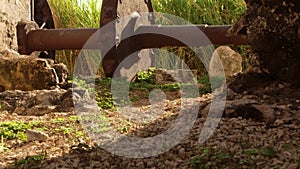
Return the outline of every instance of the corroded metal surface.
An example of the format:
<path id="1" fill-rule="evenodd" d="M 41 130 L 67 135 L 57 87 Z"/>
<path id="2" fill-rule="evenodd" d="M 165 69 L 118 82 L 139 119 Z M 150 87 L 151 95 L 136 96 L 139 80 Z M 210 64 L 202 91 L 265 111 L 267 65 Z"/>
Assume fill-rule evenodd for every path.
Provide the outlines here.
<path id="1" fill-rule="evenodd" d="M 47 0 L 31 0 L 32 2 L 33 8 L 33 17 L 34 21 L 38 24 L 40 28 L 53 29 L 55 28 L 52 12 Z M 44 51 L 40 53 L 40 57 L 45 58 L 50 58 L 54 60 L 55 60 L 55 51 Z"/>
<path id="2" fill-rule="evenodd" d="M 149 49 L 141 50 L 136 53 L 128 53 L 136 48 L 136 42 L 131 41 L 135 39 L 129 39 L 124 41 L 123 39 L 134 35 L 135 29 L 141 25 L 150 25 L 154 23 L 154 18 L 149 17 L 154 15 L 148 12 L 153 12 L 151 0 L 124 0 L 118 3 L 118 14 L 120 18 L 116 26 L 117 30 L 116 35 L 120 41 L 117 42 L 118 46 L 117 47 L 117 60 L 119 68 L 115 72 L 115 74 L 124 77 L 132 78 L 140 69 L 144 69 L 149 67 L 153 65 L 154 57 L 152 53 Z M 122 63 L 127 57 L 130 61 L 125 62 L 127 63 Z"/>
<path id="3" fill-rule="evenodd" d="M 162 35 L 165 32 L 176 34 L 187 37 L 191 37 L 190 40 L 195 36 L 189 31 L 195 27 L 191 25 L 181 25 L 163 26 L 153 25 L 154 21 L 154 16 L 149 16 L 149 24 L 139 26 L 133 29 L 135 25 L 135 18 L 129 18 L 126 23 L 122 26 L 117 25 L 116 21 L 118 16 L 122 17 L 130 15 L 134 12 L 153 12 L 151 0 L 125 0 L 121 1 L 117 0 L 103 0 L 101 12 L 100 28 L 107 26 L 109 22 L 109 29 L 106 28 L 105 36 L 100 38 L 109 44 L 116 44 L 107 54 L 102 53 L 103 60 L 102 60 L 104 72 L 107 77 L 111 77 L 120 62 L 132 53 L 143 49 L 152 48 L 158 48 L 168 46 L 186 46 L 183 43 L 175 39 Z M 34 18 L 40 27 L 49 28 L 46 30 L 44 29 L 26 30 L 26 23 L 20 24 L 18 27 L 18 32 L 19 50 L 21 54 L 29 54 L 34 51 L 50 51 L 68 49 L 82 49 L 85 43 L 98 29 L 54 29 L 54 24 L 51 10 L 47 1 L 48 0 L 32 0 L 34 3 Z M 246 40 L 236 35 L 228 37 L 226 35 L 231 26 L 216 26 L 198 25 L 197 27 L 207 36 L 211 43 L 220 45 L 225 44 L 244 45 L 248 44 Z M 122 34 L 127 34 L 126 39 L 119 42 L 116 41 L 117 37 L 122 38 Z M 208 42 L 202 42 L 200 39 L 198 43 L 192 43 L 199 46 L 208 44 Z M 55 55 L 51 51 L 45 56 L 55 59 Z M 92 46 L 90 47 L 96 49 L 100 46 Z M 143 33 L 144 32 L 154 32 L 152 33 Z M 120 31 L 117 29 L 121 27 Z"/>
<path id="4" fill-rule="evenodd" d="M 19 48 L 26 48 L 27 45 L 28 50 L 21 51 L 20 53 L 25 54 L 29 54 L 34 51 L 52 50 L 75 49 L 81 49 L 90 36 L 100 29 L 95 28 L 93 29 L 64 29 L 42 30 L 41 29 L 35 30 L 31 30 L 25 37 L 26 42 L 19 44 Z M 236 35 L 227 37 L 226 34 L 227 30 L 231 28 L 231 26 L 211 26 L 199 25 L 197 26 L 209 39 L 212 44 L 220 45 L 225 44 L 244 45 L 248 44 L 246 40 Z M 132 38 L 139 43 L 134 44 L 135 48 L 155 48 L 169 46 L 182 46 L 186 45 L 177 40 L 158 34 L 145 34 L 136 36 L 133 34 Z M 191 26 L 160 26 L 154 25 L 152 26 L 142 26 L 136 29 L 135 34 L 139 34 L 142 32 L 172 32 L 175 34 L 181 34 L 181 36 L 192 37 L 194 36 L 190 32 Z M 199 41 L 195 44 L 199 46 L 203 45 L 207 45 L 206 42 Z M 95 49 L 100 46 L 90 46 Z M 27 25 L 23 25 L 20 30 L 25 27 Z M 19 36 L 21 36 L 21 32 Z"/>
<path id="5" fill-rule="evenodd" d="M 106 31 L 106 35 L 105 36 L 107 37 L 106 41 L 110 44 L 116 44 L 116 33 L 115 21 L 117 18 L 117 14 L 118 0 L 103 0 L 102 5 L 100 23 L 100 28 L 105 27 L 103 26 L 110 26 L 110 28 L 106 29 L 111 31 Z M 102 57 L 105 57 L 102 59 L 103 69 L 107 77 L 111 77 L 112 76 L 114 71 L 118 64 L 117 62 L 116 49 L 116 45 L 107 53 L 105 54 L 102 53 Z M 108 25 L 107 25 L 108 23 L 112 23 Z"/>

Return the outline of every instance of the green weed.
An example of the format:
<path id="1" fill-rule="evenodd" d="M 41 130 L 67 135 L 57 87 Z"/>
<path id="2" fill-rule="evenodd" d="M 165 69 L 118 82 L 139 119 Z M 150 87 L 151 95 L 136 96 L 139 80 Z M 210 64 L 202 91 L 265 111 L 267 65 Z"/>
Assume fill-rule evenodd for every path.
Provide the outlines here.
<path id="1" fill-rule="evenodd" d="M 38 122 L 32 122 L 26 123 L 15 121 L 11 121 L 13 122 L 0 122 L 0 136 L 4 138 L 5 140 L 9 140 L 18 139 L 22 141 L 26 141 L 27 139 L 26 133 L 25 135 L 26 130 L 31 129 L 35 127 L 38 127 L 40 123 Z"/>
<path id="2" fill-rule="evenodd" d="M 244 153 L 249 156 L 254 155 L 264 155 L 264 156 L 272 158 L 277 156 L 277 154 L 275 150 L 271 148 L 263 148 L 261 149 L 248 149 L 244 150 Z"/>
<path id="3" fill-rule="evenodd" d="M 130 120 L 128 120 L 122 119 L 122 122 L 121 127 L 118 127 L 117 130 L 118 131 L 122 133 L 128 133 L 129 129 L 130 128 L 132 124 L 131 124 Z"/>
<path id="4" fill-rule="evenodd" d="M 75 134 L 76 137 L 80 138 L 84 136 L 84 132 L 82 131 L 77 131 Z"/>
<path id="5" fill-rule="evenodd" d="M 43 153 L 43 154 L 31 156 L 28 156 L 20 160 L 14 162 L 15 167 L 18 168 L 24 168 L 37 169 L 39 168 L 38 165 L 41 161 L 46 159 L 46 153 Z"/>
<path id="6" fill-rule="evenodd" d="M 232 157 L 229 153 L 225 153 L 215 148 L 208 147 L 204 149 L 201 154 L 190 159 L 190 164 L 191 168 L 196 169 L 200 169 L 217 168 L 221 168 L 219 167 L 227 163 Z"/>
<path id="7" fill-rule="evenodd" d="M 148 70 L 140 71 L 137 73 L 137 79 L 139 82 L 143 82 L 153 84 L 155 83 L 154 74 L 155 68 L 149 68 Z"/>
<path id="8" fill-rule="evenodd" d="M 201 93 L 205 94 L 206 93 L 210 93 L 211 91 L 211 85 L 209 77 L 209 75 L 207 74 L 198 79 L 198 83 L 202 84 L 203 87 L 199 90 L 201 90 Z"/>
<path id="9" fill-rule="evenodd" d="M 79 116 L 70 116 L 69 119 L 70 121 L 75 122 L 80 122 L 81 121 L 81 117 Z"/>
<path id="10" fill-rule="evenodd" d="M 60 129 L 63 133 L 65 135 L 67 135 L 73 132 L 74 130 L 74 128 L 61 126 Z"/>
<path id="11" fill-rule="evenodd" d="M 1 139 L 0 148 L 0 153 L 4 152 L 5 151 L 9 149 L 6 147 L 5 146 L 3 135 L 1 135 Z"/>
<path id="12" fill-rule="evenodd" d="M 66 121 L 66 119 L 61 117 L 59 118 L 52 119 L 52 122 L 55 124 L 59 124 L 67 122 Z"/>

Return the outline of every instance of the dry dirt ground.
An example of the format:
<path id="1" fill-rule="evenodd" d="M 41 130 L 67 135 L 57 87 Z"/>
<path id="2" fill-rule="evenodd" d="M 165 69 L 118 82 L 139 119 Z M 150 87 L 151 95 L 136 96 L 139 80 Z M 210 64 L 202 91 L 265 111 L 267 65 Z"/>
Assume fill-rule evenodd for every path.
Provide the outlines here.
<path id="1" fill-rule="evenodd" d="M 20 116 L 6 112 L 0 112 L 0 122 L 7 121 L 37 122 L 33 129 L 39 130 L 48 135 L 47 140 L 41 141 L 22 141 L 14 139 L 1 142 L 7 149 L 0 153 L 0 168 L 103 168 L 135 168 L 139 169 L 146 168 L 157 169 L 178 168 L 182 169 L 187 168 L 227 168 L 231 169 L 242 168 L 282 168 L 295 169 L 299 168 L 300 160 L 300 126 L 298 121 L 291 118 L 279 119 L 269 122 L 254 118 L 249 118 L 240 114 L 236 116 L 224 116 L 221 120 L 216 130 L 211 137 L 203 143 L 198 142 L 200 132 L 206 119 L 204 114 L 205 108 L 210 103 L 211 95 L 207 94 L 199 98 L 193 98 L 201 103 L 201 108 L 193 128 L 179 144 L 164 153 L 153 157 L 143 158 L 128 158 L 115 155 L 93 144 L 82 128 L 80 123 L 80 119 L 74 112 L 64 113 L 52 113 L 42 116 Z M 168 129 L 178 114 L 180 109 L 180 93 L 176 91 L 167 93 L 167 100 L 164 101 L 164 113 L 151 122 L 143 123 L 137 123 L 124 120 L 117 111 L 109 110 L 104 110 L 107 119 L 111 122 L 113 126 L 119 133 L 139 137 L 147 137 L 154 136 Z M 258 91 L 251 93 L 245 93 L 241 95 L 229 93 L 233 98 L 228 100 L 234 100 L 238 98 L 251 98 L 260 102 L 260 104 L 278 103 L 283 108 L 274 112 L 278 113 L 283 112 L 292 114 L 299 113 L 299 90 L 294 90 L 294 95 L 290 97 L 276 93 L 269 92 L 261 97 L 256 96 Z M 149 103 L 144 92 L 138 91 L 134 91 L 130 96 L 138 98 L 133 105 L 138 108 L 146 110 L 149 109 Z"/>

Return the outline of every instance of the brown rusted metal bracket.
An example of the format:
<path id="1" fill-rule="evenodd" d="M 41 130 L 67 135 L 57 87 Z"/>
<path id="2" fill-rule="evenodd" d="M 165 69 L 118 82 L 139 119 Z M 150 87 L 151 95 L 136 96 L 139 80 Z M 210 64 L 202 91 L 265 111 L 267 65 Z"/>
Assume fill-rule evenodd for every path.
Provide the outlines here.
<path id="1" fill-rule="evenodd" d="M 103 0 L 102 5 L 101 11 L 100 28 L 105 27 L 103 26 L 108 26 L 107 24 L 109 23 L 110 28 L 107 29 L 111 31 L 106 31 L 107 42 L 111 42 L 108 44 L 116 44 L 116 30 L 115 21 L 117 18 L 117 14 L 118 0 Z M 117 49 L 116 45 L 114 46 L 109 51 L 109 52 L 104 55 L 102 52 L 101 56 L 103 57 L 102 62 L 104 72 L 106 77 L 112 77 L 114 72 L 114 71 L 118 65 L 117 59 L 117 55 L 116 53 Z"/>
<path id="2" fill-rule="evenodd" d="M 32 19 L 38 24 L 41 29 L 55 29 L 55 26 L 51 9 L 49 4 L 47 0 L 31 0 L 32 4 Z M 55 50 L 49 51 L 50 50 L 45 50 L 40 53 L 39 57 L 44 58 L 50 58 L 54 60 L 55 60 Z"/>

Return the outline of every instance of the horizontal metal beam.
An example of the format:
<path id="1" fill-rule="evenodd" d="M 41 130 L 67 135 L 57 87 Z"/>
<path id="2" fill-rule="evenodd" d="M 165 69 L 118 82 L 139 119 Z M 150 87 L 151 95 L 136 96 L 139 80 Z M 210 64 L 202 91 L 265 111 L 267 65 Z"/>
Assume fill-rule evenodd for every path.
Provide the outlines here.
<path id="1" fill-rule="evenodd" d="M 42 29 L 40 30 L 34 30 L 29 32 L 27 37 L 28 41 L 28 48 L 30 52 L 36 51 L 57 50 L 69 50 L 82 49 L 84 45 L 87 41 L 98 29 L 52 29 L 48 30 L 46 29 Z M 95 49 L 98 46 L 94 46 Z"/>
<path id="2" fill-rule="evenodd" d="M 25 42 L 19 43 L 19 48 L 23 49 L 20 54 L 29 54 L 35 51 L 63 50 L 82 49 L 84 45 L 91 36 L 100 29 L 56 29 L 48 30 L 44 29 L 32 30 L 27 33 L 25 40 Z M 155 25 L 153 26 L 142 26 L 137 29 L 133 34 L 138 36 L 139 43 L 146 48 L 156 48 L 168 46 L 186 46 L 181 42 L 173 39 L 163 35 L 166 34 L 176 34 L 189 39 L 193 40 L 195 36 L 191 33 L 191 29 L 195 29 L 195 26 L 183 25 L 185 26 L 159 26 Z M 205 34 L 212 44 L 220 45 L 225 44 L 244 45 L 248 44 L 246 40 L 238 36 L 233 36 L 227 37 L 226 34 L 227 30 L 232 26 L 217 26 L 197 25 L 197 29 L 198 28 Z M 199 38 L 199 43 L 194 43 L 200 46 L 205 44 Z M 94 46 L 90 46 L 90 48 L 95 49 L 99 48 L 99 44 L 97 45 Z M 141 34 L 146 32 L 145 35 Z M 25 32 L 24 30 L 19 32 Z M 148 32 L 154 32 L 152 33 L 147 33 Z"/>
<path id="3" fill-rule="evenodd" d="M 227 31 L 233 26 L 229 25 L 215 25 L 211 26 L 205 25 L 193 25 L 171 26 L 165 26 L 154 25 L 150 26 L 141 26 L 136 29 L 135 34 L 140 34 L 150 32 L 154 32 L 158 34 L 153 36 L 155 37 L 145 36 L 145 38 L 141 37 L 146 41 L 139 41 L 139 43 L 150 43 L 158 47 L 171 46 L 183 46 L 182 42 L 172 40 L 165 36 L 159 36 L 162 35 L 175 35 L 172 37 L 179 37 L 185 40 L 191 44 L 198 46 L 213 44 L 218 45 L 230 44 L 239 45 L 248 45 L 247 41 L 239 36 L 236 35 L 228 36 Z M 195 34 L 200 32 L 194 28 L 198 27 L 202 32 L 207 36 L 200 39 L 195 40 L 195 37 L 202 37 Z M 155 41 L 156 42 L 149 42 L 149 38 Z M 206 41 L 208 37 L 209 41 Z"/>

